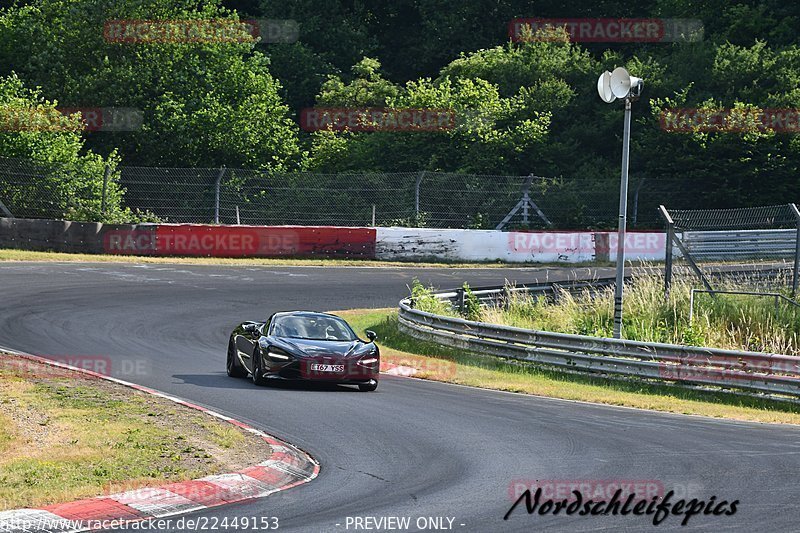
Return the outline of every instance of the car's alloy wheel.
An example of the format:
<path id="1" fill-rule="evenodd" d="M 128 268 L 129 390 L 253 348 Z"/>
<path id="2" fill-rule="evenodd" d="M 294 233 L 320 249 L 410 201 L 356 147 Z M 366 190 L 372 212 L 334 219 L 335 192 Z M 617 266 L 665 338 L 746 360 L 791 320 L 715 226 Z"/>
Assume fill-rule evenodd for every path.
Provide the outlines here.
<path id="1" fill-rule="evenodd" d="M 237 364 L 236 351 L 234 340 L 230 338 L 227 354 L 226 372 L 229 377 L 240 378 L 244 377 L 248 374 Z"/>
<path id="2" fill-rule="evenodd" d="M 260 386 L 266 384 L 266 380 L 263 377 L 263 371 L 261 367 L 261 362 L 260 351 L 258 347 L 256 347 L 253 354 L 252 359 L 252 364 L 253 368 L 252 375 L 252 379 L 254 384 Z"/>
<path id="3" fill-rule="evenodd" d="M 376 390 L 378 385 L 378 381 L 376 380 L 370 380 L 370 382 L 363 384 L 359 384 L 358 386 L 360 391 L 363 392 L 371 392 Z"/>

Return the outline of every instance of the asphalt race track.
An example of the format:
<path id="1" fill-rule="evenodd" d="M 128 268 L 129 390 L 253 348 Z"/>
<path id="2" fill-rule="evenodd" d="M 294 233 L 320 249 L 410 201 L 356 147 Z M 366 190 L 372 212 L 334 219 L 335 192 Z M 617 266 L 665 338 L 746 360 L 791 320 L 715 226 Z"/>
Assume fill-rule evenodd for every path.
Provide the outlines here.
<path id="1" fill-rule="evenodd" d="M 797 513 L 800 490 L 800 428 L 730 422 L 552 400 L 386 376 L 375 393 L 359 393 L 347 387 L 288 386 L 257 388 L 248 381 L 228 378 L 224 372 L 227 335 L 237 321 L 267 317 L 272 311 L 306 308 L 320 310 L 395 306 L 413 277 L 450 289 L 468 280 L 473 286 L 500 284 L 506 278 L 524 283 L 544 279 L 544 269 L 449 269 L 237 267 L 52 263 L 1 263 L 0 271 L 3 317 L 0 327 L 0 345 L 44 356 L 109 356 L 113 375 L 173 394 L 241 419 L 305 449 L 322 463 L 321 475 L 314 482 L 255 502 L 204 512 L 207 517 L 272 516 L 280 519 L 280 531 L 357 531 L 347 517 L 411 517 L 411 531 L 418 517 L 450 517 L 454 531 L 608 530 L 800 531 Z M 517 480 L 648 480 L 701 499 L 740 500 L 734 516 L 694 515 L 686 529 L 672 516 L 655 528 L 646 516 L 529 516 L 521 505 L 506 522 L 502 517 L 511 506 L 510 483 Z M 550 279 L 570 273 L 550 271 Z"/>

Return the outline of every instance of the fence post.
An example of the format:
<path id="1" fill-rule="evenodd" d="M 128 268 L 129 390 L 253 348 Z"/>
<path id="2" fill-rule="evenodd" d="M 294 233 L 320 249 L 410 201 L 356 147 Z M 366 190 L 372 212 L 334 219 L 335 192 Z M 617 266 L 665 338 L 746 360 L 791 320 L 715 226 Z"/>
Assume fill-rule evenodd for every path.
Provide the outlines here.
<path id="1" fill-rule="evenodd" d="M 111 170 L 110 165 L 106 164 L 105 167 L 103 181 L 102 189 L 101 206 L 101 214 L 105 216 L 107 204 L 107 195 L 108 181 L 110 176 Z"/>
<path id="2" fill-rule="evenodd" d="M 664 279 L 665 287 L 664 289 L 665 299 L 668 299 L 671 287 L 673 266 L 673 244 L 675 228 L 674 227 L 674 222 L 664 206 L 660 204 L 659 209 L 660 213 L 666 224 L 667 228 L 666 232 L 665 265 L 665 274 Z"/>
<path id="3" fill-rule="evenodd" d="M 10 211 L 0 199 L 0 209 L 6 217 L 10 218 L 14 218 L 13 214 Z"/>
<path id="4" fill-rule="evenodd" d="M 792 298 L 795 298 L 798 290 L 798 284 L 800 280 L 798 276 L 800 267 L 800 211 L 794 202 L 789 205 L 796 219 L 796 231 L 795 254 L 792 283 Z"/>
<path id="5" fill-rule="evenodd" d="M 415 186 L 415 215 L 419 218 L 420 210 L 420 188 L 422 180 L 424 179 L 425 171 L 419 173 L 416 179 Z"/>
<path id="6" fill-rule="evenodd" d="M 512 293 L 510 287 L 506 284 L 503 288 L 503 306 L 502 304 L 503 309 L 508 310 L 510 307 L 512 299 Z"/>
<path id="7" fill-rule="evenodd" d="M 642 178 L 637 185 L 635 191 L 633 205 L 632 226 L 637 227 L 638 219 L 639 197 L 641 189 L 646 181 L 646 178 Z"/>
<path id="8" fill-rule="evenodd" d="M 220 193 L 221 181 L 224 176 L 226 170 L 224 164 L 220 169 L 219 173 L 216 179 L 215 186 L 215 206 L 214 223 L 219 225 L 220 203 Z"/>

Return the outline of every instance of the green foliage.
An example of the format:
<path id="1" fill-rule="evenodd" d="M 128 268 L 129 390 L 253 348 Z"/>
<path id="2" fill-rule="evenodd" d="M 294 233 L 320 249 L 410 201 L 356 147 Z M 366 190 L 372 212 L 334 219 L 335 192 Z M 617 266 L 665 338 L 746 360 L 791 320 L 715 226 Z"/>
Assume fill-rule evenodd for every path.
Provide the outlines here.
<path id="1" fill-rule="evenodd" d="M 413 278 L 410 289 L 412 302 L 414 308 L 425 312 L 442 315 L 453 315 L 453 311 L 450 305 L 435 297 L 433 288 L 424 286 L 417 278 Z"/>
<path id="2" fill-rule="evenodd" d="M 370 77 L 358 77 L 347 85 L 340 78 L 330 78 L 319 97 L 320 104 L 354 107 L 369 105 L 399 109 L 409 108 L 447 110 L 456 118 L 454 127 L 437 131 L 394 131 L 334 133 L 322 132 L 314 135 L 312 166 L 320 170 L 378 169 L 387 171 L 420 170 L 441 170 L 480 173 L 496 173 L 499 161 L 522 162 L 528 150 L 544 141 L 550 119 L 550 112 L 525 113 L 526 101 L 524 97 L 502 98 L 498 87 L 484 80 L 441 78 L 437 80 L 425 79 L 409 82 L 404 86 L 390 85 L 373 70 L 377 64 L 369 61 L 370 69 L 364 69 L 365 60 L 360 63 L 362 74 Z"/>
<path id="3" fill-rule="evenodd" d="M 119 157 L 115 151 L 105 158 L 91 151 L 84 151 L 79 117 L 75 115 L 65 116 L 58 112 L 53 101 L 46 100 L 39 90 L 27 89 L 16 75 L 0 78 L 0 120 L 4 121 L 0 133 L 0 158 L 7 159 L 0 180 L 0 198 L 16 216 L 26 216 L 28 209 L 33 209 L 35 214 L 45 213 L 49 216 L 81 221 L 127 222 L 136 217 L 129 210 L 122 207 L 122 196 L 124 192 L 118 184 L 118 170 Z M 111 171 L 107 186 L 106 213 L 101 210 L 104 175 L 107 165 Z"/>
<path id="4" fill-rule="evenodd" d="M 237 19 L 237 15 L 220 7 L 218 1 L 202 2 L 198 0 L 113 0 L 98 3 L 92 0 L 38 0 L 33 4 L 0 12 L 0 64 L 13 69 L 31 86 L 41 87 L 44 94 L 67 107 L 130 107 L 142 110 L 145 117 L 143 128 L 137 132 L 97 133 L 89 136 L 88 145 L 107 154 L 119 147 L 127 164 L 162 166 L 239 166 L 274 169 L 293 168 L 302 161 L 296 127 L 279 95 L 280 85 L 269 73 L 267 57 L 255 50 L 253 42 L 176 43 L 117 43 L 104 40 L 103 29 L 105 21 L 119 19 L 201 19 L 222 18 Z"/>
<path id="5" fill-rule="evenodd" d="M 751 123 L 741 132 L 665 132 L 661 125 L 662 113 L 676 107 L 727 108 L 800 108 L 800 48 L 795 41 L 800 5 L 763 0 L 694 2 L 658 0 L 643 6 L 620 2 L 571 2 L 570 17 L 635 17 L 694 18 L 704 21 L 705 33 L 702 41 L 681 43 L 572 43 L 559 38 L 521 43 L 508 43 L 507 24 L 512 18 L 527 16 L 564 17 L 563 6 L 549 2 L 535 7 L 522 0 L 347 2 L 337 0 L 233 1 L 211 0 L 35 0 L 13 3 L 0 11 L 0 76 L 15 76 L 46 100 L 67 107 L 131 107 L 144 111 L 144 125 L 139 132 L 74 132 L 43 151 L 71 150 L 63 139 L 81 139 L 80 157 L 125 165 L 241 167 L 287 172 L 308 168 L 325 172 L 434 171 L 499 175 L 537 175 L 557 178 L 537 195 L 555 202 L 544 210 L 557 227 L 606 227 L 614 223 L 614 193 L 618 178 L 622 113 L 619 105 L 604 105 L 595 95 L 597 73 L 620 65 L 646 80 L 644 97 L 635 104 L 630 170 L 634 183 L 644 183 L 638 207 L 640 227 L 658 225 L 655 209 L 660 202 L 674 208 L 743 206 L 786 202 L 796 196 L 800 138 L 795 134 L 764 132 Z M 238 19 L 246 17 L 293 19 L 300 24 L 300 39 L 294 43 L 110 43 L 103 38 L 103 23 L 113 19 Z M 430 108 L 451 110 L 457 120 L 454 128 L 436 132 L 300 132 L 292 116 L 311 105 L 346 107 Z M 57 211 L 97 220 L 96 187 L 83 184 L 70 190 L 87 198 L 57 205 Z M 494 210 L 477 205 L 473 213 L 463 214 L 456 224 L 477 228 L 492 226 L 481 215 Z M 83 174 L 96 184 L 97 168 Z M 38 142 L 21 134 L 31 148 Z M 385 216 L 402 219 L 402 211 Z"/>
<path id="6" fill-rule="evenodd" d="M 675 280 L 668 299 L 664 298 L 662 276 L 655 274 L 637 275 L 625 288 L 623 331 L 623 338 L 635 340 L 788 354 L 795 355 L 800 354 L 800 309 L 788 304 L 779 304 L 776 309 L 773 299 L 755 296 L 718 294 L 715 299 L 701 293 L 696 295 L 693 320 L 689 320 L 691 282 L 683 279 Z M 613 303 L 614 287 L 575 296 L 565 291 L 560 291 L 552 301 L 544 297 L 515 292 L 506 306 L 486 309 L 483 316 L 486 321 L 531 329 L 605 337 L 611 337 L 613 329 Z M 731 282 L 720 286 L 720 290 L 743 290 L 747 288 Z"/>
<path id="7" fill-rule="evenodd" d="M 464 294 L 464 304 L 463 309 L 461 312 L 462 316 L 468 320 L 475 321 L 479 321 L 482 319 L 483 315 L 482 309 L 480 301 L 468 284 L 465 282 L 462 287 Z"/>
<path id="8" fill-rule="evenodd" d="M 420 228 L 428 227 L 429 215 L 424 212 L 420 212 L 407 217 L 391 219 L 380 225 L 382 226 L 387 227 L 397 227 Z"/>

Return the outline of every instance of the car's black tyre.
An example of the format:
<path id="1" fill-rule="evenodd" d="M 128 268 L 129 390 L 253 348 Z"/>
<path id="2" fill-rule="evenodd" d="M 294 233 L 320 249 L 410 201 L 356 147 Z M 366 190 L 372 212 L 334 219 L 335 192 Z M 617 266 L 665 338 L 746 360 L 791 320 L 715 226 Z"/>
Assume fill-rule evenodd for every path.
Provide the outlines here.
<path id="1" fill-rule="evenodd" d="M 263 371 L 261 367 L 261 362 L 260 351 L 257 345 L 254 351 L 252 358 L 253 371 L 251 374 L 253 383 L 258 386 L 262 386 L 266 384 L 267 380 L 262 377 Z"/>
<path id="2" fill-rule="evenodd" d="M 236 350 L 233 339 L 230 339 L 229 342 L 227 354 L 226 370 L 229 377 L 240 378 L 246 377 L 247 373 L 243 368 L 239 366 L 235 352 Z"/>
<path id="3" fill-rule="evenodd" d="M 359 384 L 358 387 L 361 392 L 371 392 L 376 390 L 378 386 L 378 380 L 374 380 L 369 383 L 363 384 Z"/>

